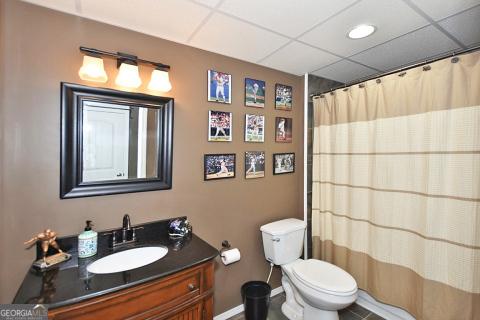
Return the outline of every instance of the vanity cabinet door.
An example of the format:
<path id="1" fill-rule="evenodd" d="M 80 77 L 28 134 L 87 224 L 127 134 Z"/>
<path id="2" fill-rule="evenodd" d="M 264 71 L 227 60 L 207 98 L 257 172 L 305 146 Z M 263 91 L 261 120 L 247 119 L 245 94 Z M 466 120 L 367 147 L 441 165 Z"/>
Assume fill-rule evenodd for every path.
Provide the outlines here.
<path id="1" fill-rule="evenodd" d="M 193 306 L 181 312 L 174 316 L 167 318 L 167 320 L 205 320 L 207 319 L 203 318 L 204 313 L 201 301 Z"/>
<path id="2" fill-rule="evenodd" d="M 89 320 L 106 319 L 112 320 L 117 319 L 136 319 L 207 320 L 212 320 L 213 292 L 213 260 L 163 278 L 88 300 L 76 304 L 49 310 L 49 319 Z"/>

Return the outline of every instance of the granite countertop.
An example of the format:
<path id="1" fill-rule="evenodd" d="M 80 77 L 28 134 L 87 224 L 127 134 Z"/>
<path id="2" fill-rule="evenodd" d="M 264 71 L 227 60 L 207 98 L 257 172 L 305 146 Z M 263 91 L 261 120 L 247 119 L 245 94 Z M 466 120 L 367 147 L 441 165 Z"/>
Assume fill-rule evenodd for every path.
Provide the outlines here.
<path id="1" fill-rule="evenodd" d="M 62 249 L 73 255 L 71 259 L 50 270 L 41 272 L 31 267 L 27 273 L 13 301 L 18 304 L 48 304 L 50 309 L 77 303 L 92 298 L 134 286 L 172 274 L 215 258 L 219 251 L 194 234 L 186 239 L 175 240 L 168 237 L 166 226 L 169 220 L 164 220 L 140 225 L 145 229 L 137 231 L 138 240 L 136 244 L 120 249 L 113 250 L 108 248 L 108 237 L 101 235 L 106 232 L 99 232 L 98 253 L 94 257 L 78 259 L 76 236 L 56 239 Z M 94 261 L 112 253 L 143 246 L 164 246 L 168 248 L 168 252 L 166 256 L 155 262 L 139 268 L 122 272 L 107 274 L 92 274 L 87 272 L 86 267 Z"/>

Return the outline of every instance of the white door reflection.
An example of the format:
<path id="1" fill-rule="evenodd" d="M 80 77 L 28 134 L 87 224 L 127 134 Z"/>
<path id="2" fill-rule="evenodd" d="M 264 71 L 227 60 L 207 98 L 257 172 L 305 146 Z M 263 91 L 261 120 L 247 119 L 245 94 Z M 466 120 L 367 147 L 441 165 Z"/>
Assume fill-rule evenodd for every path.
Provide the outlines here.
<path id="1" fill-rule="evenodd" d="M 118 104 L 112 104 L 89 101 L 85 101 L 83 105 L 83 161 L 82 182 L 88 182 L 157 177 L 156 167 L 158 159 L 158 111 L 154 109 L 127 106 Z"/>

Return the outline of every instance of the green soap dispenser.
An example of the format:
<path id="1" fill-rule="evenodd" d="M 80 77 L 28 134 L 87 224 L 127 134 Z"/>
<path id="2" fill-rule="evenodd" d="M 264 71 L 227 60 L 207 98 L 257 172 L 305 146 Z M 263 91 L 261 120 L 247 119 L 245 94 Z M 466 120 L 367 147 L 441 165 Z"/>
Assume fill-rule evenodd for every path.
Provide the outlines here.
<path id="1" fill-rule="evenodd" d="M 97 232 L 92 230 L 92 225 L 93 225 L 91 220 L 86 220 L 86 226 L 84 230 L 78 237 L 78 258 L 84 258 L 89 257 L 95 255 L 97 252 L 97 244 L 98 236 Z"/>

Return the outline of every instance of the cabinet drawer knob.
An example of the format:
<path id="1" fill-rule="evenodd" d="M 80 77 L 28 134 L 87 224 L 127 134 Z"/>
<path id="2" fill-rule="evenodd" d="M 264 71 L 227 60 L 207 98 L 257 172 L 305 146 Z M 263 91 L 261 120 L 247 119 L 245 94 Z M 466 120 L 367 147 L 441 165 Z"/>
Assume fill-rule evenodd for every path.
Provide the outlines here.
<path id="1" fill-rule="evenodd" d="M 194 291 L 196 288 L 196 286 L 194 284 L 190 283 L 189 285 L 188 283 L 188 288 L 190 291 Z"/>

